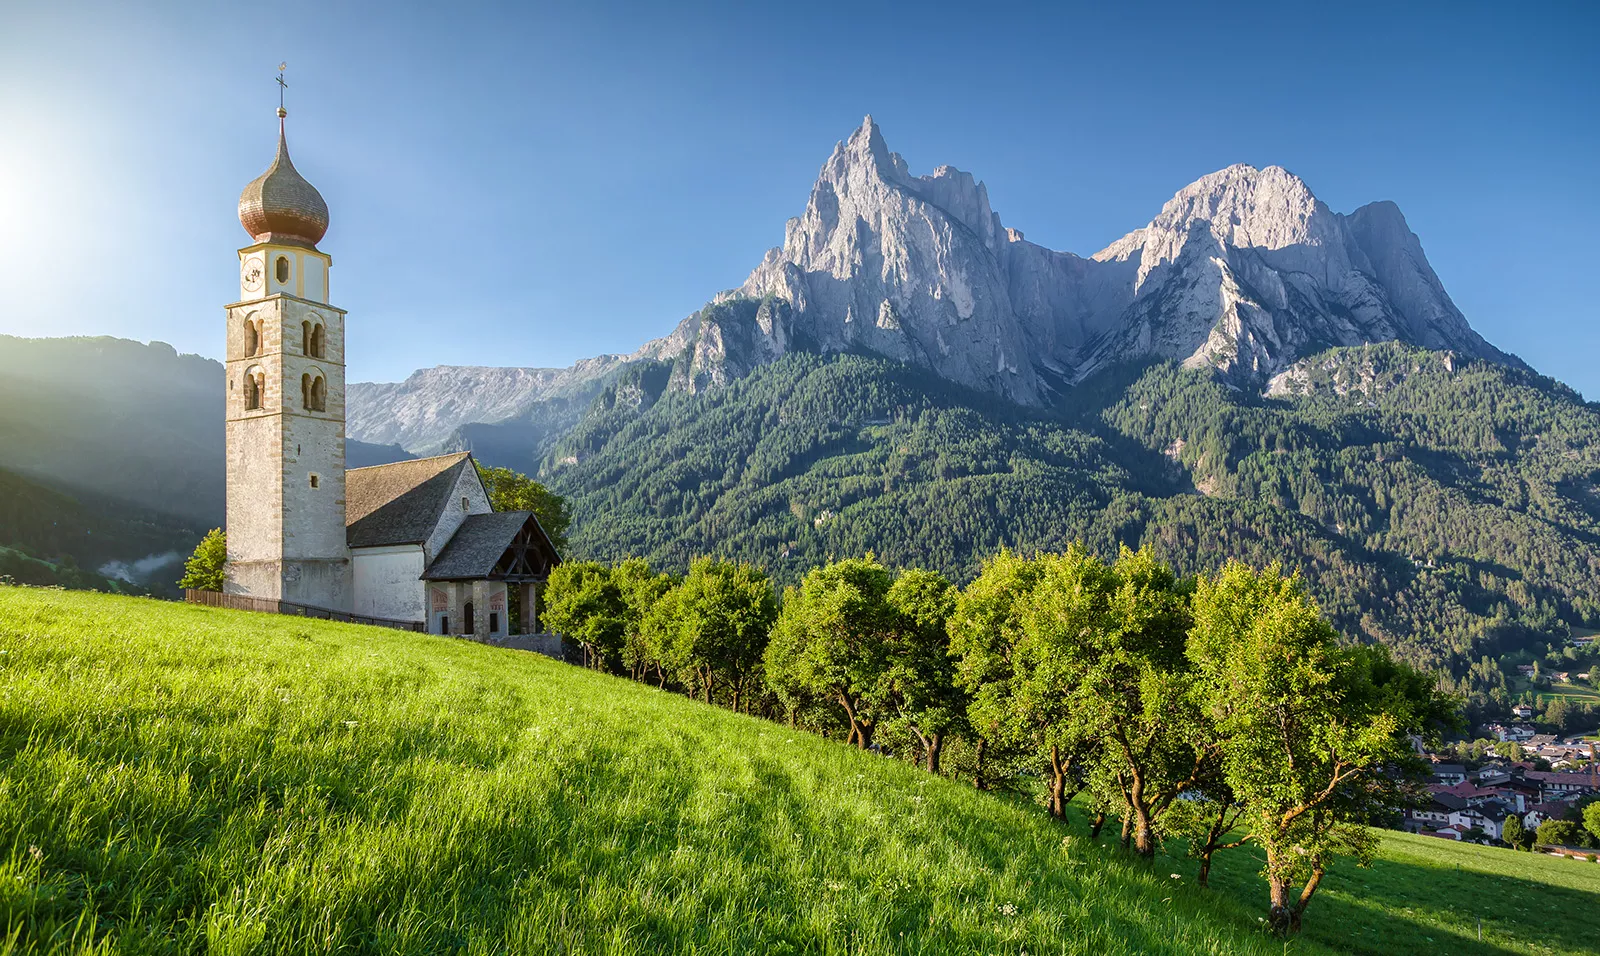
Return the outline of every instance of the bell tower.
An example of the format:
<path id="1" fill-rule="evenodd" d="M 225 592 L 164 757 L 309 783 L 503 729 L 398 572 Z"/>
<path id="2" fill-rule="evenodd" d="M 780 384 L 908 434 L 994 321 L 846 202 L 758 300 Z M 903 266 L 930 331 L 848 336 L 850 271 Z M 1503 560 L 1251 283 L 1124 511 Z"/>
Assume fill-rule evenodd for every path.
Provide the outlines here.
<path id="1" fill-rule="evenodd" d="M 352 572 L 346 538 L 344 311 L 329 304 L 330 257 L 316 248 L 330 222 L 323 197 L 297 171 L 290 160 L 285 131 L 286 110 L 280 105 L 278 153 L 266 172 L 246 186 L 239 200 L 239 219 L 253 242 L 239 250 L 240 300 L 226 307 L 226 525 L 228 553 L 226 592 L 346 611 L 352 606 Z"/>

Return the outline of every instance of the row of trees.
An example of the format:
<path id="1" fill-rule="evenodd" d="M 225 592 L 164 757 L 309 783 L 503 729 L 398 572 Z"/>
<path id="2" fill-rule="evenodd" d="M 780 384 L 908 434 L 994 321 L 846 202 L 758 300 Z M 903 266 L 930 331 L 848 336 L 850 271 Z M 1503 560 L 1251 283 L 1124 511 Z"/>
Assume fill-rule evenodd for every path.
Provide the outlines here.
<path id="1" fill-rule="evenodd" d="M 1529 831 L 1517 815 L 1510 815 L 1503 821 L 1501 840 L 1515 849 L 1532 850 L 1538 845 L 1583 848 L 1600 848 L 1600 801 L 1592 801 L 1570 811 L 1562 818 L 1550 818 L 1541 822 L 1535 831 Z"/>
<path id="2" fill-rule="evenodd" d="M 750 565 L 702 558 L 680 579 L 656 572 L 643 560 L 565 563 L 552 574 L 547 593 L 546 624 L 583 643 L 594 666 L 919 762 L 930 772 L 960 775 L 980 787 L 1036 788 L 1049 813 L 1064 820 L 1068 803 L 1082 794 L 1096 835 L 1109 818 L 1121 819 L 1124 845 L 1148 859 L 1166 837 L 1187 837 L 1204 884 L 1214 852 L 1251 842 L 1264 853 L 1271 927 L 1292 933 L 1336 854 L 1368 860 L 1376 843 L 1368 828 L 1419 797 L 1424 769 L 1411 738 L 1434 736 L 1456 724 L 1460 702 L 1441 691 L 1435 678 L 1395 660 L 1380 646 L 1344 646 L 1297 578 L 1233 563 L 1214 574 L 1182 579 L 1149 551 L 1124 551 L 1111 563 L 1076 545 L 1062 553 L 1027 557 L 1001 551 L 964 590 L 927 570 L 892 571 L 870 556 L 817 566 L 779 600 L 764 573 Z"/>

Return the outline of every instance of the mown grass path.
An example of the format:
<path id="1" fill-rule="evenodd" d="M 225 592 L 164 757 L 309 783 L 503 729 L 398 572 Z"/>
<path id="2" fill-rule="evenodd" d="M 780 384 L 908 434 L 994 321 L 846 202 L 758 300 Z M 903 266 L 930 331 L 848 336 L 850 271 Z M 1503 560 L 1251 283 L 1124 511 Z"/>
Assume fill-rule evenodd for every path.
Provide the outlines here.
<path id="1" fill-rule="evenodd" d="M 1256 928 L 1262 894 L 1245 855 L 1222 864 L 1216 893 L 1193 888 L 1189 863 L 1161 857 L 1151 869 L 1081 838 L 1064 848 L 1067 832 L 1036 809 L 784 728 L 536 657 L 437 637 L 92 594 L 0 587 L 0 952 L 653 953 L 1131 953 L 1284 952 Z M 1454 922 L 1408 916 L 1354 886 L 1385 871 L 1348 871 L 1308 913 L 1309 937 L 1289 944 L 1291 952 L 1325 952 L 1319 940 L 1389 951 L 1361 936 L 1372 926 L 1403 940 Z M 1582 952 L 1562 930 L 1526 935 L 1534 919 L 1507 923 L 1497 948 Z M 1506 893 L 1527 903 L 1559 887 L 1539 871 Z M 1577 877 L 1559 891 L 1593 903 L 1597 883 Z"/>

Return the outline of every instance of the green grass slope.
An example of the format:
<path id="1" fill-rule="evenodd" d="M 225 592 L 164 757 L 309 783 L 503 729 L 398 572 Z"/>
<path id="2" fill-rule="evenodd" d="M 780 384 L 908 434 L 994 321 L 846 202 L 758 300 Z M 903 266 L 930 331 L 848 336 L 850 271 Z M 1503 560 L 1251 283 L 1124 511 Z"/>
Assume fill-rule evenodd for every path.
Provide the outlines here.
<path id="1" fill-rule="evenodd" d="M 983 953 L 1284 952 L 1256 928 L 1262 890 L 1244 853 L 1223 864 L 1216 892 L 1194 888 L 1190 863 L 1164 857 L 1148 868 L 1055 825 L 1036 809 L 784 728 L 536 657 L 438 637 L 93 594 L 0 587 L 0 952 L 248 952 Z M 1461 952 L 1583 952 L 1593 937 L 1575 927 L 1600 892 L 1600 867 L 1397 840 L 1376 870 L 1339 872 L 1307 916 L 1312 936 L 1289 944 L 1298 953 L 1428 939 Z M 1479 948 L 1469 928 L 1477 907 L 1506 910 Z"/>

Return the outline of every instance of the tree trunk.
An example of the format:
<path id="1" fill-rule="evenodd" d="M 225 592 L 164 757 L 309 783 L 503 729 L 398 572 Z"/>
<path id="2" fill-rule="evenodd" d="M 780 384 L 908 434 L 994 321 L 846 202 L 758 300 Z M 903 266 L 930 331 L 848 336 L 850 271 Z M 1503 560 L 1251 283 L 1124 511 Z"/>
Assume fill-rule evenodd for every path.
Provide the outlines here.
<path id="1" fill-rule="evenodd" d="M 1293 921 L 1288 899 L 1290 889 L 1287 879 L 1279 875 L 1276 852 L 1269 846 L 1267 850 L 1267 862 L 1266 873 L 1269 886 L 1269 906 L 1268 927 L 1277 936 L 1286 936 L 1291 930 Z"/>
<path id="2" fill-rule="evenodd" d="M 850 721 L 852 730 L 851 737 L 859 748 L 864 750 L 870 748 L 873 728 L 870 723 L 859 718 L 857 714 L 854 700 L 846 693 L 840 692 L 838 698 Z"/>
<path id="3" fill-rule="evenodd" d="M 1141 774 L 1134 774 L 1129 793 L 1129 804 L 1134 823 L 1134 845 L 1138 854 L 1148 859 L 1153 858 L 1155 852 L 1153 826 L 1150 807 L 1145 798 L 1144 789 L 1145 782 Z"/>
<path id="4" fill-rule="evenodd" d="M 1317 889 L 1324 872 L 1324 868 L 1320 866 L 1314 866 L 1311 874 L 1291 912 L 1290 932 L 1300 932 L 1302 915 Z"/>
<path id="5" fill-rule="evenodd" d="M 1064 819 L 1064 805 L 1063 796 L 1065 788 L 1065 773 L 1058 746 L 1052 744 L 1050 752 L 1051 776 L 1048 803 L 1048 808 L 1051 815 L 1057 819 Z"/>
<path id="6" fill-rule="evenodd" d="M 929 739 L 929 744 L 926 751 L 926 768 L 928 772 L 936 776 L 940 774 L 940 762 L 943 739 L 943 734 L 934 734 Z"/>
<path id="7" fill-rule="evenodd" d="M 1107 819 L 1107 814 L 1104 809 L 1100 809 L 1096 813 L 1091 823 L 1090 832 L 1091 839 L 1097 839 Z"/>
<path id="8" fill-rule="evenodd" d="M 1132 814 L 1125 811 L 1122 817 L 1121 838 L 1121 843 L 1124 849 L 1129 847 L 1132 834 Z"/>
<path id="9" fill-rule="evenodd" d="M 1220 801 L 1218 812 L 1209 829 L 1200 855 L 1201 865 L 1198 876 L 1199 886 L 1207 887 L 1212 858 L 1228 828 L 1228 816 L 1231 805 L 1225 801 Z"/>
<path id="10" fill-rule="evenodd" d="M 736 682 L 733 686 L 732 699 L 732 706 L 735 713 L 740 712 L 740 684 Z"/>

